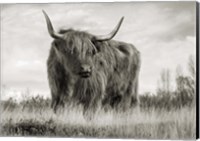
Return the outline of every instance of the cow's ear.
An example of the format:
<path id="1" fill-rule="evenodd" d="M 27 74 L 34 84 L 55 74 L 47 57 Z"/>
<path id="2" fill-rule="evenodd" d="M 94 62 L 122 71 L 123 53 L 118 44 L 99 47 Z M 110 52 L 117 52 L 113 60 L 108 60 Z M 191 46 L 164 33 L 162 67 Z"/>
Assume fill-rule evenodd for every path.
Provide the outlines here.
<path id="1" fill-rule="evenodd" d="M 53 46 L 54 52 L 55 50 L 55 55 L 56 55 L 58 60 L 61 61 L 62 59 L 62 55 L 58 49 L 56 42 L 54 42 L 52 48 Z"/>

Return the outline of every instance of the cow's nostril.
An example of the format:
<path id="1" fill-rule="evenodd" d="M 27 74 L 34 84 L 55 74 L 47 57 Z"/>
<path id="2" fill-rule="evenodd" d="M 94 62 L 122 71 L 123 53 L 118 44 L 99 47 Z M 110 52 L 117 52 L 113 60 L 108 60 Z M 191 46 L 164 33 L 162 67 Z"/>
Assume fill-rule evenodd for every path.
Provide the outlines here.
<path id="1" fill-rule="evenodd" d="M 81 71 L 84 71 L 85 69 L 82 65 L 81 67 Z"/>
<path id="2" fill-rule="evenodd" d="M 91 72 L 91 67 L 90 67 L 86 70 L 89 72 Z"/>

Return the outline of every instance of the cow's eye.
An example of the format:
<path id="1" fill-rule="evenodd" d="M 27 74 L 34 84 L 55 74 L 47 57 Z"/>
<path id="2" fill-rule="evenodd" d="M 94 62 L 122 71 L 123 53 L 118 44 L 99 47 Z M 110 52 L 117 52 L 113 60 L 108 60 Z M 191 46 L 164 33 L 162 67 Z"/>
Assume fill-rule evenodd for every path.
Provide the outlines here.
<path id="1" fill-rule="evenodd" d="M 100 61 L 99 63 L 102 67 L 103 65 L 103 61 Z"/>
<path id="2" fill-rule="evenodd" d="M 96 54 L 98 52 L 100 52 L 100 49 L 99 49 L 97 41 L 93 40 L 91 40 L 91 41 L 94 46 Z"/>

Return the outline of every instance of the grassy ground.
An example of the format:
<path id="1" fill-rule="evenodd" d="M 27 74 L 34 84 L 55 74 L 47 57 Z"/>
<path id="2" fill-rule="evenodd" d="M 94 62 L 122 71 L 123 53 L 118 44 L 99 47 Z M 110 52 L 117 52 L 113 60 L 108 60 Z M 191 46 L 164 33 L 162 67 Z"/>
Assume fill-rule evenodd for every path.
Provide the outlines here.
<path id="1" fill-rule="evenodd" d="M 100 111 L 94 119 L 90 121 L 86 121 L 82 115 L 81 108 L 69 106 L 61 110 L 55 115 L 49 107 L 49 102 L 44 100 L 41 102 L 35 102 L 35 104 L 26 102 L 20 104 L 12 103 L 5 103 L 1 102 L 1 136 L 51 136 L 74 137 L 89 137 L 112 138 L 132 138 L 155 139 L 195 139 L 196 129 L 196 112 L 194 107 L 188 106 L 182 108 L 166 110 L 165 109 L 153 108 L 146 109 L 140 108 L 136 108 L 126 112 L 127 113 L 119 113 L 111 111 L 106 112 Z"/>

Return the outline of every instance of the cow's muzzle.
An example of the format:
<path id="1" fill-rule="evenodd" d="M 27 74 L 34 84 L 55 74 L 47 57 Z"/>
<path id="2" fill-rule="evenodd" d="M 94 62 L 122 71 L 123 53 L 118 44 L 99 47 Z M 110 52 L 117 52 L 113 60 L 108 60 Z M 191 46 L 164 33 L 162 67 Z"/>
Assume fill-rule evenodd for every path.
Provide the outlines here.
<path id="1" fill-rule="evenodd" d="M 79 75 L 83 78 L 86 78 L 91 76 L 92 72 L 92 70 L 90 66 L 86 65 L 82 65 L 80 69 Z"/>
<path id="2" fill-rule="evenodd" d="M 87 78 L 91 76 L 91 72 L 79 72 L 80 77 L 85 78 Z"/>

